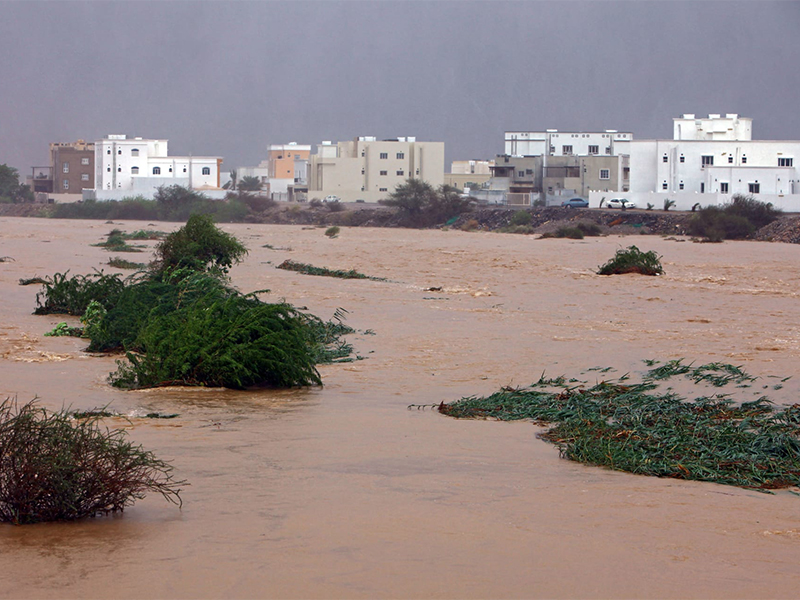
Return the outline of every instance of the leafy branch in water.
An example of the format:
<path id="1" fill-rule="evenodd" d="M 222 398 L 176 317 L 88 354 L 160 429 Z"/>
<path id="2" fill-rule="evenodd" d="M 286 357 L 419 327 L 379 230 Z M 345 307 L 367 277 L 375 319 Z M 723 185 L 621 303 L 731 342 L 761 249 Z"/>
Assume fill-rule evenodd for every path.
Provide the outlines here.
<path id="1" fill-rule="evenodd" d="M 297 262 L 287 259 L 275 268 L 293 271 L 316 276 L 325 276 L 346 279 L 367 279 L 377 281 L 388 281 L 384 278 L 369 276 L 360 273 L 353 269 L 347 271 L 341 270 L 334 270 L 323 267 L 316 267 L 309 264 Z"/>
<path id="2" fill-rule="evenodd" d="M 736 404 L 729 395 L 719 392 L 698 394 L 691 398 L 682 397 L 670 389 L 660 392 L 660 384 L 681 376 L 696 384 L 710 385 L 717 389 L 730 385 L 743 387 L 755 379 L 739 367 L 716 362 L 695 368 L 680 361 L 672 361 L 645 373 L 640 383 L 602 381 L 592 386 L 542 378 L 527 388 L 503 389 L 487 397 L 470 397 L 439 406 L 440 413 L 459 418 L 495 418 L 501 420 L 529 419 L 552 427 L 540 436 L 558 447 L 563 457 L 580 462 L 638 474 L 706 481 L 764 490 L 800 485 L 800 403 L 778 410 L 765 395 Z"/>

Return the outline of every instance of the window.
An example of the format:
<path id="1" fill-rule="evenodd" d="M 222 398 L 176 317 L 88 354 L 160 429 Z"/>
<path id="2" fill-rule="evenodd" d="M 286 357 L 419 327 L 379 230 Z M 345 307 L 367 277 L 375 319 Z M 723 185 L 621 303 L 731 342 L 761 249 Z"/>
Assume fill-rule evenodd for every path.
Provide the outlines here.
<path id="1" fill-rule="evenodd" d="M 684 163 L 685 162 L 685 158 L 684 155 L 681 155 L 679 159 L 680 163 Z"/>
<path id="2" fill-rule="evenodd" d="M 565 155 L 571 155 L 573 151 L 573 149 L 572 145 L 563 145 L 562 148 L 562 154 Z"/>
<path id="3" fill-rule="evenodd" d="M 84 181 L 89 181 L 89 174 L 84 173 L 84 174 L 81 175 L 81 180 Z"/>
<path id="4" fill-rule="evenodd" d="M 728 182 L 721 182 L 720 185 L 720 193 L 726 194 L 729 193 L 729 186 Z"/>
<path id="5" fill-rule="evenodd" d="M 90 164 L 89 158 L 87 157 L 85 157 L 81 159 L 81 165 L 83 165 L 85 166 Z"/>
<path id="6" fill-rule="evenodd" d="M 202 175 L 210 175 L 211 173 L 210 167 L 203 167 L 202 170 Z"/>
<path id="7" fill-rule="evenodd" d="M 593 155 L 599 154 L 599 146 L 597 145 L 589 145 L 588 148 L 588 153 L 591 154 L 595 154 Z"/>
<path id="8" fill-rule="evenodd" d="M 187 168 L 185 165 L 183 168 L 183 173 L 186 173 L 187 172 Z"/>
<path id="9" fill-rule="evenodd" d="M 365 157 L 365 149 L 362 149 L 361 152 L 361 157 Z"/>
<path id="10" fill-rule="evenodd" d="M 610 179 L 610 170 L 608 169 L 600 169 L 599 174 L 599 179 L 603 180 L 607 180 Z"/>
<path id="11" fill-rule="evenodd" d="M 118 167 L 118 172 L 120 172 L 121 174 L 122 169 L 121 167 L 122 166 Z"/>
<path id="12" fill-rule="evenodd" d="M 524 178 L 525 173 L 524 170 L 520 170 L 519 172 L 518 170 L 518 177 L 520 178 Z"/>
<path id="13" fill-rule="evenodd" d="M 525 171 L 526 175 L 531 175 L 533 174 L 533 170 L 531 169 L 526 169 Z"/>
<path id="14" fill-rule="evenodd" d="M 416 170 L 416 174 L 418 177 L 420 173 L 420 169 L 418 167 Z"/>
<path id="15" fill-rule="evenodd" d="M 668 189 L 668 185 L 666 181 L 665 180 L 662 184 L 662 190 L 666 190 Z"/>
<path id="16" fill-rule="evenodd" d="M 161 174 L 161 170 L 160 167 L 156 166 L 154 168 L 153 166 L 152 173 L 154 175 L 159 175 Z"/>
<path id="17" fill-rule="evenodd" d="M 778 166 L 783 167 L 792 167 L 793 165 L 793 158 L 778 158 Z"/>
<path id="18" fill-rule="evenodd" d="M 668 156 L 669 155 L 665 154 L 663 156 L 663 163 L 667 163 L 668 161 Z"/>
<path id="19" fill-rule="evenodd" d="M 388 175 L 388 171 L 386 170 L 382 170 L 378 173 L 382 176 L 384 176 Z"/>
<path id="20" fill-rule="evenodd" d="M 388 188 L 379 188 L 379 191 L 382 192 L 387 192 L 388 190 Z"/>
<path id="21" fill-rule="evenodd" d="M 121 155 L 122 154 L 122 150 L 120 149 L 118 149 L 118 155 Z"/>
<path id="22" fill-rule="evenodd" d="M 555 152 L 555 146 L 551 145 L 549 148 L 549 152 L 550 154 L 554 154 Z"/>
<path id="23" fill-rule="evenodd" d="M 747 157 L 744 155 L 742 155 L 742 160 L 741 158 L 742 164 L 746 164 L 747 162 Z"/>
<path id="24" fill-rule="evenodd" d="M 404 176 L 404 171 L 402 170 L 397 170 L 396 173 L 397 176 Z"/>
<path id="25" fill-rule="evenodd" d="M 173 169 L 171 165 L 168 169 L 168 172 L 171 173 L 173 172 Z"/>
<path id="26" fill-rule="evenodd" d="M 68 190 L 69 188 L 69 181 L 68 179 L 64 179 L 62 183 L 63 187 L 63 189 Z"/>
<path id="27" fill-rule="evenodd" d="M 379 158 L 382 159 L 388 159 L 388 153 L 384 152 L 385 153 L 380 153 Z"/>
<path id="28" fill-rule="evenodd" d="M 702 183 L 700 185 L 700 193 L 704 193 L 705 191 L 705 185 L 706 184 Z"/>
<path id="29" fill-rule="evenodd" d="M 731 164 L 735 161 L 734 160 L 733 156 L 729 156 L 728 159 L 728 163 Z"/>
<path id="30" fill-rule="evenodd" d="M 611 147 L 606 147 L 605 151 L 606 155 L 611 155 Z"/>
<path id="31" fill-rule="evenodd" d="M 62 169 L 63 173 L 69 173 L 69 164 L 68 162 L 64 162 L 62 166 Z"/>
<path id="32" fill-rule="evenodd" d="M 365 173 L 365 168 L 362 167 L 361 172 L 362 175 L 366 174 Z"/>
<path id="33" fill-rule="evenodd" d="M 684 190 L 684 183 L 682 180 L 679 184 L 679 188 L 680 190 Z"/>
<path id="34" fill-rule="evenodd" d="M 131 168 L 131 173 L 134 174 L 139 174 L 139 167 L 135 166 Z"/>
<path id="35" fill-rule="evenodd" d="M 107 172 L 111 173 L 109 172 L 111 172 L 111 167 L 109 167 L 111 166 L 107 167 Z"/>
<path id="36" fill-rule="evenodd" d="M 704 155 L 702 156 L 701 157 L 701 165 L 704 166 L 713 166 L 714 163 L 713 158 L 715 158 L 711 155 Z"/>
<path id="37" fill-rule="evenodd" d="M 396 158 L 399 159 L 404 159 L 404 154 L 403 152 L 399 152 L 396 154 Z"/>
<path id="38" fill-rule="evenodd" d="M 112 154 L 111 153 L 111 149 L 108 149 L 107 152 L 108 155 Z"/>
<path id="39" fill-rule="evenodd" d="M 131 150 L 131 156 L 136 157 L 140 156 L 139 155 L 139 149 L 134 148 L 134 149 Z"/>
<path id="40" fill-rule="evenodd" d="M 760 193 L 760 184 L 756 182 L 756 183 L 748 183 L 749 193 L 753 194 L 757 194 Z"/>

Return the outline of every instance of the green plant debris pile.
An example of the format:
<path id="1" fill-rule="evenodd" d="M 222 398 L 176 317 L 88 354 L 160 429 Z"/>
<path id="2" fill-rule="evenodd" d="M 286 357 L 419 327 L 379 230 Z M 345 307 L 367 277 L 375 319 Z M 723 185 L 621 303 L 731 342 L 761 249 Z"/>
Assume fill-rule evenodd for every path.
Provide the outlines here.
<path id="1" fill-rule="evenodd" d="M 722 389 L 733 385 L 741 394 L 752 386 L 753 378 L 738 367 L 717 363 L 694 367 L 681 361 L 672 361 L 646 372 L 640 383 L 631 383 L 624 377 L 616 381 L 604 381 L 588 386 L 574 380 L 542 378 L 528 388 L 502 390 L 485 398 L 471 397 L 438 407 L 443 414 L 459 418 L 494 418 L 502 420 L 530 419 L 539 424 L 553 426 L 540 437 L 558 446 L 562 457 L 580 462 L 638 474 L 706 481 L 762 490 L 800 486 L 800 404 L 777 409 L 766 396 L 755 393 L 754 400 L 737 403 Z M 660 392 L 662 384 L 677 379 L 689 382 L 691 390 L 696 391 L 700 385 L 703 393 L 683 398 L 671 388 Z"/>
<path id="2" fill-rule="evenodd" d="M 36 405 L 34 401 L 21 405 L 11 398 L 0 403 L 0 521 L 18 524 L 71 520 L 122 511 L 149 492 L 156 492 L 175 504 L 180 504 L 180 489 L 186 482 L 173 480 L 171 465 L 158 459 L 150 452 L 128 442 L 124 430 L 112 430 L 99 426 L 97 417 L 76 419 L 66 411 L 50 412 Z"/>
<path id="3" fill-rule="evenodd" d="M 246 250 L 235 238 L 218 230 L 208 215 L 193 215 L 183 228 L 167 236 L 156 250 L 156 258 L 149 270 L 123 279 L 118 275 L 96 274 L 69 278 L 66 273 L 46 279 L 43 291 L 37 295 L 36 314 L 61 313 L 80 315 L 84 331 L 60 332 L 90 338 L 88 350 L 94 352 L 124 352 L 126 361 L 117 361 L 118 370 L 109 377 L 113 385 L 127 389 L 173 385 L 198 385 L 240 389 L 255 386 L 285 387 L 322 384 L 316 364 L 345 361 L 352 352 L 352 346 L 343 341 L 343 336 L 354 331 L 341 322 L 346 311 L 337 311 L 333 321 L 327 322 L 301 311 L 286 303 L 265 303 L 257 298 L 256 293 L 244 294 L 231 287 L 226 275 L 229 266 L 240 261 Z"/>
<path id="4" fill-rule="evenodd" d="M 622 249 L 618 250 L 613 258 L 599 268 L 598 274 L 605 275 L 635 273 L 654 276 L 663 274 L 663 269 L 659 257 L 654 251 L 642 252 L 635 246 L 631 246 L 626 249 Z"/>
<path id="5" fill-rule="evenodd" d="M 275 268 L 299 272 L 310 275 L 332 277 L 346 279 L 367 279 L 377 281 L 386 281 L 386 279 L 378 277 L 368 276 L 358 272 L 355 269 L 346 271 L 342 270 L 333 270 L 323 267 L 316 267 L 309 264 L 297 262 L 287 259 Z"/>

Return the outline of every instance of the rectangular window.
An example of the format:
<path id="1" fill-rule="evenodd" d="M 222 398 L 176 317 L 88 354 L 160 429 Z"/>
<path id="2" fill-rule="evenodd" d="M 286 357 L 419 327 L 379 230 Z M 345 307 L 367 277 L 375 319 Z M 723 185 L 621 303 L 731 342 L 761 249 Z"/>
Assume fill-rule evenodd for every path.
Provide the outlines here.
<path id="1" fill-rule="evenodd" d="M 704 193 L 705 191 L 705 185 L 706 184 L 702 183 L 700 185 L 700 193 Z"/>
<path id="2" fill-rule="evenodd" d="M 533 174 L 533 170 L 531 169 L 526 169 L 525 171 L 526 175 L 531 175 Z"/>
<path id="3" fill-rule="evenodd" d="M 682 154 L 679 159 L 680 163 L 684 163 L 685 162 L 685 158 Z"/>
<path id="4" fill-rule="evenodd" d="M 734 158 L 733 156 L 729 156 L 728 159 L 728 163 L 731 164 L 734 162 Z"/>
<path id="5" fill-rule="evenodd" d="M 599 146 L 597 145 L 589 145 L 588 148 L 588 153 L 591 154 L 595 155 L 599 154 Z"/>
<path id="6" fill-rule="evenodd" d="M 607 180 L 610 179 L 610 170 L 608 169 L 600 169 L 599 174 L 599 179 L 603 180 Z"/>
<path id="7" fill-rule="evenodd" d="M 402 170 L 397 170 L 396 173 L 397 176 L 404 176 L 404 171 Z"/>
<path id="8" fill-rule="evenodd" d="M 555 146 L 551 145 L 549 148 L 549 152 L 550 154 L 554 154 L 555 152 Z"/>
<path id="9" fill-rule="evenodd" d="M 382 192 L 387 192 L 388 190 L 388 188 L 379 188 L 379 191 Z"/>
<path id="10" fill-rule="evenodd" d="M 525 174 L 524 171 L 518 171 L 518 176 L 519 178 L 523 178 Z"/>
<path id="11" fill-rule="evenodd" d="M 793 158 L 778 158 L 778 166 L 783 167 L 792 167 L 793 165 Z"/>
<path id="12" fill-rule="evenodd" d="M 605 151 L 606 155 L 611 155 L 611 147 L 606 147 Z"/>
<path id="13" fill-rule="evenodd" d="M 69 188 L 69 180 L 65 179 L 62 181 L 63 189 L 68 190 Z"/>
<path id="14" fill-rule="evenodd" d="M 668 185 L 666 181 L 665 180 L 662 184 L 662 190 L 666 190 L 668 189 Z"/>
<path id="15" fill-rule="evenodd" d="M 748 183 L 749 193 L 753 194 L 757 194 L 760 193 L 760 184 L 758 183 Z"/>
<path id="16" fill-rule="evenodd" d="M 743 155 L 742 158 L 742 164 L 746 164 L 747 162 L 747 157 Z"/>
<path id="17" fill-rule="evenodd" d="M 81 159 L 81 165 L 83 165 L 85 166 L 90 164 L 89 159 L 88 157 L 85 157 Z"/>
<path id="18" fill-rule="evenodd" d="M 702 156 L 701 157 L 701 165 L 704 166 L 713 166 L 714 162 L 713 158 L 715 158 L 711 155 L 704 155 Z"/>
<path id="19" fill-rule="evenodd" d="M 668 161 L 668 155 L 665 154 L 663 157 L 663 163 L 667 163 Z"/>
<path id="20" fill-rule="evenodd" d="M 684 183 L 682 182 L 679 183 L 679 188 L 680 190 L 684 190 Z"/>
<path id="21" fill-rule="evenodd" d="M 720 193 L 726 194 L 729 193 L 729 186 L 728 182 L 721 182 L 720 185 Z"/>
<path id="22" fill-rule="evenodd" d="M 562 148 L 562 154 L 565 155 L 571 155 L 573 151 L 573 149 L 572 145 L 563 145 Z"/>
<path id="23" fill-rule="evenodd" d="M 89 174 L 84 173 L 84 174 L 81 175 L 81 180 L 84 181 L 89 181 Z"/>
<path id="24" fill-rule="evenodd" d="M 382 176 L 384 176 L 388 175 L 388 171 L 386 170 L 382 170 L 378 173 Z"/>
<path id="25" fill-rule="evenodd" d="M 69 164 L 68 162 L 64 162 L 62 166 L 62 169 L 63 173 L 69 173 Z"/>
<path id="26" fill-rule="evenodd" d="M 396 154 L 396 158 L 399 159 L 404 159 L 404 152 L 399 152 Z"/>
<path id="27" fill-rule="evenodd" d="M 382 159 L 388 159 L 388 153 L 384 152 L 385 153 L 380 153 L 379 158 Z"/>

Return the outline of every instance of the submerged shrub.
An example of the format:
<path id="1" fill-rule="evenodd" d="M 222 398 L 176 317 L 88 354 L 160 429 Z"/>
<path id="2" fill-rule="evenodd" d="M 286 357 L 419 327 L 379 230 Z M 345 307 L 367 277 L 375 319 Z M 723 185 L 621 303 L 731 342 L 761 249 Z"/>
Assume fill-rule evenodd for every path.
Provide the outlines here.
<path id="1" fill-rule="evenodd" d="M 663 274 L 663 269 L 659 257 L 654 251 L 642 252 L 635 246 L 631 246 L 626 249 L 621 249 L 616 252 L 615 256 L 602 266 L 599 269 L 597 273 L 601 275 L 636 273 L 653 276 Z"/>
<path id="2" fill-rule="evenodd" d="M 101 271 L 88 275 L 79 275 L 68 277 L 69 270 L 44 279 L 43 288 L 36 296 L 36 306 L 34 314 L 67 314 L 79 316 L 83 314 L 90 302 L 94 300 L 107 307 L 114 305 L 124 287 L 124 282 L 119 274 L 106 275 Z"/>
<path id="3" fill-rule="evenodd" d="M 180 505 L 180 489 L 186 482 L 173 480 L 172 466 L 128 441 L 124 430 L 110 430 L 99 425 L 99 418 L 75 419 L 66 411 L 50 412 L 36 405 L 35 401 L 20 405 L 13 398 L 0 402 L 0 521 L 22 524 L 78 519 L 122 511 L 149 492 L 159 493 L 170 502 Z"/>
<path id="4" fill-rule="evenodd" d="M 721 389 L 731 385 L 743 395 L 754 378 L 735 365 L 713 363 L 697 367 L 678 361 L 670 361 L 645 373 L 640 383 L 633 383 L 626 378 L 602 381 L 593 385 L 574 379 L 568 381 L 563 377 L 540 380 L 527 388 L 504 389 L 487 397 L 471 397 L 438 406 L 441 413 L 460 418 L 494 418 L 502 420 L 532 419 L 535 423 L 552 425 L 541 437 L 559 447 L 562 457 L 588 464 L 639 474 L 706 481 L 764 490 L 800 485 L 800 405 L 777 409 L 758 391 L 753 394 L 754 400 L 737 403 Z M 680 397 L 671 386 L 662 391 L 659 387 L 677 377 L 685 378 L 702 387 L 692 398 Z"/>

